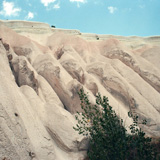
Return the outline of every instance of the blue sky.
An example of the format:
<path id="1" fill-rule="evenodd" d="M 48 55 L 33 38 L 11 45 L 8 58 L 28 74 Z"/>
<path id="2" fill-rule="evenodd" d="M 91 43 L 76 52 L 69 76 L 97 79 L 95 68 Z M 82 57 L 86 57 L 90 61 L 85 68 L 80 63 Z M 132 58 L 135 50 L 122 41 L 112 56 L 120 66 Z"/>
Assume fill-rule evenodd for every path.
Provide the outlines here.
<path id="1" fill-rule="evenodd" d="M 139 36 L 145 36 L 160 35 L 160 0 L 0 0 L 0 19 L 5 20 L 7 19 L 12 20 L 19 20 L 38 21 L 48 23 L 57 27 L 55 28 L 77 29 L 85 33 L 108 34 L 128 36 L 136 35 Z"/>

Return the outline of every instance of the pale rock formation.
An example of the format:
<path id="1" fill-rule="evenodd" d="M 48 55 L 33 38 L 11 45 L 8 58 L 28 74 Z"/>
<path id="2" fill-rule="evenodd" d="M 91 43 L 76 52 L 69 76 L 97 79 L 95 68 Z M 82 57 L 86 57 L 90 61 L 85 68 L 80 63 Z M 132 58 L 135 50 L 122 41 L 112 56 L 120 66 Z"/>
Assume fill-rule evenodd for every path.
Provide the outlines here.
<path id="1" fill-rule="evenodd" d="M 50 28 L 48 24 L 36 22 L 18 21 L 0 21 L 0 123 L 0 159 L 6 158 L 15 160 L 28 160 L 32 159 L 39 160 L 84 160 L 88 146 L 88 139 L 80 135 L 72 129 L 77 123 L 74 116 L 77 111 L 81 112 L 80 101 L 77 93 L 82 86 L 86 92 L 88 92 L 91 103 L 95 103 L 95 95 L 99 92 L 103 95 L 109 97 L 110 104 L 119 116 L 124 119 L 124 124 L 127 128 L 133 120 L 127 117 L 129 110 L 139 115 L 140 119 L 147 119 L 147 126 L 140 125 L 145 132 L 150 136 L 155 137 L 160 137 L 160 67 L 159 63 L 160 55 L 160 37 L 127 37 L 108 35 L 84 34 L 77 30 L 69 30 Z"/>

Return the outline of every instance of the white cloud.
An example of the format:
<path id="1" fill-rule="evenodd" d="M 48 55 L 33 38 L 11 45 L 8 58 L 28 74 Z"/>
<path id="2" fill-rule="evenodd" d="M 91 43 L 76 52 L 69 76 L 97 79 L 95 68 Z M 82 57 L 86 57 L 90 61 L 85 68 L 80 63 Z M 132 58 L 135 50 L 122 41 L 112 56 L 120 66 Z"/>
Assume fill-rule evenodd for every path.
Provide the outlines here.
<path id="1" fill-rule="evenodd" d="M 34 13 L 30 12 L 28 12 L 28 14 L 26 18 L 27 19 L 33 19 L 34 17 Z"/>
<path id="2" fill-rule="evenodd" d="M 77 2 L 77 7 L 79 8 L 80 7 L 80 3 L 86 3 L 88 1 L 86 0 L 70 0 L 70 2 Z"/>
<path id="3" fill-rule="evenodd" d="M 60 7 L 60 5 L 59 4 L 55 4 L 53 8 L 55 9 L 59 9 Z"/>
<path id="4" fill-rule="evenodd" d="M 41 3 L 46 7 L 51 3 L 53 3 L 57 0 L 41 0 Z"/>
<path id="5" fill-rule="evenodd" d="M 0 14 L 4 16 L 18 16 L 18 15 L 21 10 L 21 8 L 16 8 L 14 3 L 12 2 L 8 2 L 4 0 L 2 4 L 2 8 L 3 8 L 1 12 L 0 10 Z"/>
<path id="6" fill-rule="evenodd" d="M 111 14 L 112 14 L 118 9 L 116 7 L 110 6 L 109 5 L 108 9 Z"/>
<path id="7" fill-rule="evenodd" d="M 87 1 L 85 0 L 70 0 L 70 2 L 76 2 L 85 3 Z"/>

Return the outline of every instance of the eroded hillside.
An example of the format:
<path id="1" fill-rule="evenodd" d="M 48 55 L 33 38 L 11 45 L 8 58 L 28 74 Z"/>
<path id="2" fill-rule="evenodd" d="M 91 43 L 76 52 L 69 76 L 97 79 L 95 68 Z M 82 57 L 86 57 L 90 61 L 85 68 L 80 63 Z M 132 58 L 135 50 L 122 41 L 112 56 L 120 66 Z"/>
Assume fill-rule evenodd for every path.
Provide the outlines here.
<path id="1" fill-rule="evenodd" d="M 82 160 L 85 158 L 88 145 L 88 141 L 83 137 L 77 134 L 73 129 L 77 122 L 74 117 L 75 111 L 81 111 L 79 99 L 77 93 L 82 86 L 89 95 L 90 100 L 94 103 L 95 96 L 98 92 L 108 97 L 111 105 L 116 111 L 119 116 L 124 119 L 126 128 L 131 122 L 127 115 L 129 110 L 139 115 L 141 119 L 147 119 L 147 126 L 142 126 L 143 130 L 150 136 L 156 137 L 160 137 L 160 37 L 128 37 L 105 35 L 83 34 L 76 30 L 70 30 L 52 29 L 47 24 L 35 22 L 11 21 L 0 21 L 0 122 L 0 159 L 6 158 L 15 160 L 28 160 L 32 159 L 43 160 Z"/>

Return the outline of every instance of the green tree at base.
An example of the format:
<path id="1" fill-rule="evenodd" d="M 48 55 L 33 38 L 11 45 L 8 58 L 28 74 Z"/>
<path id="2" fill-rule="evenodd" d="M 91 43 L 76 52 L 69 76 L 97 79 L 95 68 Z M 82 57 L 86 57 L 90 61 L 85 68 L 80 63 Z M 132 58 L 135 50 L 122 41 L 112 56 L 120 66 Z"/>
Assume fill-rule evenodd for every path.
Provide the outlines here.
<path id="1" fill-rule="evenodd" d="M 131 134 L 128 134 L 127 131 L 123 125 L 123 120 L 118 117 L 115 112 L 109 104 L 107 96 L 101 97 L 100 93 L 96 97 L 96 105 L 93 105 L 89 102 L 88 97 L 85 93 L 83 89 L 80 89 L 79 93 L 79 97 L 81 102 L 81 107 L 84 111 L 81 113 L 77 112 L 76 119 L 79 123 L 73 128 L 81 134 L 90 138 L 90 143 L 88 151 L 88 156 L 90 160 L 156 160 L 157 154 L 155 148 L 152 147 L 151 142 L 151 138 L 145 136 L 145 134 L 140 127 L 138 129 L 138 116 L 133 116 L 129 111 L 128 116 L 133 118 L 133 124 L 130 125 L 130 130 Z M 146 124 L 146 121 L 143 121 L 143 124 Z"/>

